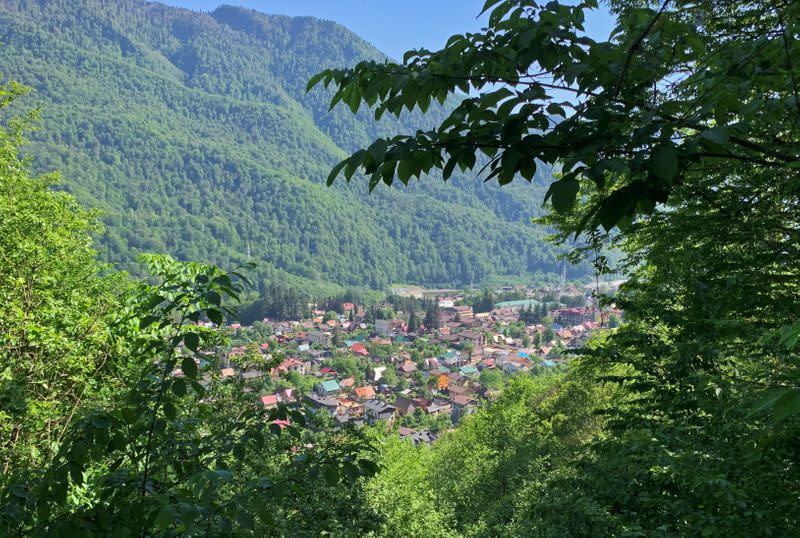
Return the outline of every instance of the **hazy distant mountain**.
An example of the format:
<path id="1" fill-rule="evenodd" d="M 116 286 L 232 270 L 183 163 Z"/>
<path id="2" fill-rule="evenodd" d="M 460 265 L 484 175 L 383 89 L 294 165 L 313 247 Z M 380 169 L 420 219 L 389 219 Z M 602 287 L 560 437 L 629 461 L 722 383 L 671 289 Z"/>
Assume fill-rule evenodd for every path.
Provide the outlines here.
<path id="1" fill-rule="evenodd" d="M 324 180 L 333 163 L 381 132 L 414 129 L 432 118 L 388 118 L 376 126 L 364 111 L 355 117 L 342 108 L 329 113 L 327 95 L 320 89 L 305 95 L 306 79 L 325 67 L 349 65 L 366 58 L 382 58 L 379 51 L 339 24 L 306 17 L 270 16 L 226 5 L 208 14 L 132 0 L 0 0 L 0 76 L 32 85 L 37 91 L 20 106 L 42 106 L 42 125 L 30 149 L 39 170 L 61 170 L 66 187 L 86 205 L 103 209 L 107 228 L 101 242 L 106 258 L 126 266 L 142 251 L 169 252 L 181 258 L 231 265 L 251 258 L 259 263 L 258 280 L 293 279 L 304 285 L 331 283 L 377 287 L 400 281 L 434 285 L 476 283 L 498 275 L 524 276 L 537 272 L 561 272 L 553 248 L 542 241 L 542 233 L 528 222 L 539 210 L 543 187 L 522 183 L 501 189 L 462 176 L 454 187 L 433 178 L 407 189 L 381 189 L 370 197 L 365 182 L 324 187 Z"/>

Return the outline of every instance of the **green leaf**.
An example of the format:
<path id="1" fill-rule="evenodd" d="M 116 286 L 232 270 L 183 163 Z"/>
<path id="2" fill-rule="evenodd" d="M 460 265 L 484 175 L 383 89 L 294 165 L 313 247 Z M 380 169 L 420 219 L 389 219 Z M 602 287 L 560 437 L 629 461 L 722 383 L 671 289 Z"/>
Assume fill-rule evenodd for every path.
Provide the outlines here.
<path id="1" fill-rule="evenodd" d="M 322 80 L 326 73 L 327 72 L 323 71 L 316 74 L 310 78 L 307 84 L 306 89 L 306 94 L 317 84 Z"/>
<path id="2" fill-rule="evenodd" d="M 187 388 L 186 383 L 183 379 L 179 378 L 175 378 L 172 382 L 171 388 L 174 394 L 178 396 L 184 396 L 187 392 Z"/>
<path id="3" fill-rule="evenodd" d="M 163 506 L 156 516 L 156 524 L 157 528 L 161 530 L 165 530 L 171 526 L 173 522 L 174 516 L 173 506 Z"/>
<path id="4" fill-rule="evenodd" d="M 782 327 L 778 330 L 780 342 L 787 350 L 793 350 L 800 338 L 800 321 L 797 321 L 792 324 Z"/>
<path id="5" fill-rule="evenodd" d="M 348 160 L 346 159 L 336 164 L 329 174 L 327 180 L 327 185 L 330 186 L 333 184 L 336 178 L 344 167 L 348 164 Z"/>
<path id="6" fill-rule="evenodd" d="M 651 159 L 651 170 L 656 177 L 668 182 L 672 180 L 677 175 L 679 162 L 675 149 L 670 146 L 663 146 L 656 149 L 653 153 Z"/>
<path id="7" fill-rule="evenodd" d="M 408 180 L 410 179 L 412 174 L 410 168 L 408 164 L 405 160 L 398 161 L 397 171 L 397 175 L 403 184 L 407 184 Z"/>
<path id="8" fill-rule="evenodd" d="M 206 313 L 210 321 L 211 321 L 217 325 L 222 325 L 224 321 L 223 314 L 219 310 L 213 309 L 209 309 Z"/>
<path id="9" fill-rule="evenodd" d="M 781 421 L 800 412 L 800 390 L 790 389 L 784 392 L 775 402 L 773 406 L 774 417 L 777 422 Z"/>
<path id="10" fill-rule="evenodd" d="M 181 369 L 186 376 L 191 379 L 195 379 L 197 375 L 198 368 L 196 363 L 193 357 L 186 356 L 182 359 L 181 364 Z"/>
<path id="11" fill-rule="evenodd" d="M 148 315 L 141 319 L 139 324 L 139 328 L 142 330 L 146 328 L 154 323 L 160 319 L 159 317 L 151 315 Z"/>
<path id="12" fill-rule="evenodd" d="M 561 213 L 568 211 L 574 205 L 579 189 L 579 182 L 573 178 L 566 178 L 552 183 L 545 197 L 545 201 L 552 197 L 552 204 L 555 210 Z"/>
<path id="13" fill-rule="evenodd" d="M 726 145 L 729 141 L 729 129 L 726 127 L 717 126 L 707 130 L 703 132 L 700 136 L 704 139 L 718 145 Z"/>
<path id="14" fill-rule="evenodd" d="M 220 306 L 221 302 L 221 297 L 219 293 L 215 291 L 208 291 L 202 296 L 206 301 L 218 307 Z"/>
<path id="15" fill-rule="evenodd" d="M 330 466 L 323 469 L 323 477 L 328 485 L 332 486 L 336 485 L 339 481 L 340 476 L 337 467 Z"/>
<path id="16" fill-rule="evenodd" d="M 165 402 L 163 408 L 164 414 L 167 418 L 171 419 L 175 419 L 177 415 L 177 408 L 170 402 Z"/>
<path id="17" fill-rule="evenodd" d="M 196 352 L 198 350 L 199 342 L 199 335 L 196 333 L 188 333 L 184 335 L 183 340 L 186 347 L 192 351 Z"/>

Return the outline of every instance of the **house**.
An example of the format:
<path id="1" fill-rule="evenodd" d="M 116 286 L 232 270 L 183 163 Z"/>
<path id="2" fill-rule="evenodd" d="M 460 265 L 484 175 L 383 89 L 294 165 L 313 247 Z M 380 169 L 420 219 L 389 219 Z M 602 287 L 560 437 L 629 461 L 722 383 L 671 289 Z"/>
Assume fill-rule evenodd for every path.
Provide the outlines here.
<path id="1" fill-rule="evenodd" d="M 448 366 L 452 366 L 461 363 L 461 354 L 457 351 L 449 350 L 443 354 L 440 362 Z"/>
<path id="2" fill-rule="evenodd" d="M 411 399 L 403 396 L 398 396 L 396 399 L 395 405 L 399 414 L 402 416 L 414 413 L 417 409 L 418 403 Z"/>
<path id="3" fill-rule="evenodd" d="M 339 398 L 339 407 L 337 410 L 337 414 L 342 412 L 343 410 L 352 418 L 361 417 L 364 413 L 364 407 L 362 403 L 346 398 Z"/>
<path id="4" fill-rule="evenodd" d="M 355 396 L 362 401 L 373 400 L 375 397 L 375 392 L 372 386 L 367 385 L 365 386 L 359 387 L 354 390 Z"/>
<path id="5" fill-rule="evenodd" d="M 291 357 L 281 362 L 277 367 L 277 371 L 281 373 L 296 372 L 302 375 L 306 375 L 306 363 L 294 357 Z"/>
<path id="6" fill-rule="evenodd" d="M 441 374 L 436 377 L 436 386 L 438 390 L 446 390 L 449 385 L 449 378 L 447 374 Z"/>
<path id="7" fill-rule="evenodd" d="M 230 378 L 235 376 L 235 370 L 232 368 L 222 368 L 220 371 L 220 375 L 222 379 L 225 379 Z"/>
<path id="8" fill-rule="evenodd" d="M 241 373 L 241 378 L 246 381 L 252 380 L 256 380 L 262 377 L 263 373 L 258 370 L 252 369 L 253 370 L 248 370 Z"/>
<path id="9" fill-rule="evenodd" d="M 472 393 L 471 389 L 465 386 L 455 385 L 451 383 L 448 387 L 448 394 L 452 397 L 456 395 L 466 396 Z"/>
<path id="10" fill-rule="evenodd" d="M 397 367 L 397 371 L 399 374 L 407 377 L 411 375 L 412 373 L 417 371 L 417 367 L 415 363 L 409 360 L 405 360 Z"/>
<path id="11" fill-rule="evenodd" d="M 423 368 L 426 370 L 434 370 L 439 368 L 440 364 L 438 359 L 434 357 L 425 359 L 424 360 Z"/>
<path id="12" fill-rule="evenodd" d="M 331 335 L 327 332 L 319 331 L 313 331 L 308 334 L 308 340 L 310 344 L 319 344 L 325 346 L 330 344 Z"/>
<path id="13" fill-rule="evenodd" d="M 462 344 L 468 343 L 473 345 L 476 348 L 481 346 L 485 344 L 485 336 L 481 333 L 469 331 L 466 331 L 459 334 Z"/>
<path id="14" fill-rule="evenodd" d="M 380 367 L 376 367 L 371 370 L 371 375 L 372 381 L 376 381 L 376 382 L 381 379 L 382 379 L 384 373 L 387 367 L 385 366 L 378 366 Z"/>
<path id="15" fill-rule="evenodd" d="M 268 409 L 273 408 L 277 406 L 279 402 L 277 395 L 263 395 L 260 399 L 265 408 Z"/>
<path id="16" fill-rule="evenodd" d="M 383 336 L 388 337 L 393 335 L 391 322 L 392 321 L 388 320 L 379 319 L 375 321 L 375 330 L 379 335 Z"/>
<path id="17" fill-rule="evenodd" d="M 478 371 L 476 367 L 473 365 L 467 365 L 459 368 L 459 373 L 465 376 L 474 376 L 478 375 Z"/>
<path id="18" fill-rule="evenodd" d="M 520 360 L 511 360 L 503 362 L 503 371 L 508 374 L 513 374 L 520 371 L 526 369 L 525 363 Z"/>
<path id="19" fill-rule="evenodd" d="M 350 377 L 344 379 L 339 382 L 340 387 L 343 388 L 349 388 L 353 387 L 355 382 L 354 378 Z"/>
<path id="20" fill-rule="evenodd" d="M 450 398 L 453 405 L 451 416 L 451 420 L 454 424 L 460 421 L 462 417 L 473 412 L 475 408 L 476 400 L 467 396 L 457 395 Z"/>
<path id="21" fill-rule="evenodd" d="M 400 439 L 405 439 L 411 441 L 416 447 L 423 443 L 430 444 L 436 439 L 436 435 L 432 434 L 428 429 L 419 432 L 402 426 L 398 431 Z"/>
<path id="22" fill-rule="evenodd" d="M 562 308 L 551 311 L 550 314 L 561 326 L 571 326 L 583 323 L 585 321 L 593 321 L 593 314 L 589 308 L 585 307 L 572 307 L 568 308 Z"/>
<path id="23" fill-rule="evenodd" d="M 322 381 L 316 385 L 315 390 L 318 395 L 322 397 L 328 397 L 339 394 L 341 390 L 339 385 L 336 380 L 331 379 L 331 380 Z"/>
<path id="24" fill-rule="evenodd" d="M 285 403 L 289 403 L 294 401 L 295 397 L 294 393 L 294 389 L 290 388 L 285 388 L 278 393 L 280 400 Z"/>
<path id="25" fill-rule="evenodd" d="M 355 355 L 363 357 L 368 357 L 369 353 L 365 346 L 359 342 L 354 342 L 350 348 Z"/>
<path id="26" fill-rule="evenodd" d="M 393 406 L 379 400 L 372 400 L 365 403 L 364 406 L 365 415 L 367 422 L 372 425 L 376 424 L 378 421 L 385 420 L 391 422 L 393 421 L 396 408 Z"/>
<path id="27" fill-rule="evenodd" d="M 324 410 L 332 416 L 334 417 L 339 406 L 339 401 L 333 398 L 325 397 L 313 393 L 305 396 L 304 400 L 306 404 L 315 409 Z"/>
<path id="28" fill-rule="evenodd" d="M 450 385 L 458 385 L 462 386 L 467 384 L 470 381 L 467 377 L 458 372 L 452 372 L 448 374 L 448 376 Z"/>
<path id="29" fill-rule="evenodd" d="M 427 405 L 426 410 L 430 415 L 436 415 L 445 414 L 450 415 L 452 412 L 452 405 L 449 401 L 439 398 L 435 398 L 431 403 Z"/>

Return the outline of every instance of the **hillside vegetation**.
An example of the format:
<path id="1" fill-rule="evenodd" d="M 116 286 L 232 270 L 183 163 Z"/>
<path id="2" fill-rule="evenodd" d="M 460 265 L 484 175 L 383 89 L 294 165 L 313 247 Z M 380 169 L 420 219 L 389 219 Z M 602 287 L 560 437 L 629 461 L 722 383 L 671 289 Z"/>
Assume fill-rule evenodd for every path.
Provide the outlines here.
<path id="1" fill-rule="evenodd" d="M 35 88 L 24 106 L 41 106 L 41 129 L 33 135 L 29 150 L 38 171 L 60 170 L 66 187 L 82 204 L 103 210 L 106 228 L 99 244 L 103 259 L 131 268 L 137 253 L 166 251 L 182 259 L 227 264 L 257 261 L 258 283 L 280 281 L 315 289 L 355 286 L 382 288 L 395 281 L 450 285 L 480 283 L 501 275 L 521 276 L 560 271 L 555 250 L 528 221 L 540 211 L 543 183 L 502 190 L 466 175 L 453 179 L 459 188 L 445 188 L 433 181 L 369 195 L 363 186 L 324 188 L 324 180 L 332 165 L 349 151 L 384 133 L 424 124 L 420 114 L 376 121 L 365 111 L 354 117 L 341 105 L 328 114 L 329 93 L 320 89 L 305 94 L 306 80 L 324 68 L 383 58 L 376 49 L 339 25 L 318 19 L 271 16 L 239 8 L 221 7 L 208 14 L 139 1 L 61 0 L 50 2 L 2 0 L 0 6 L 0 60 L 3 76 Z M 570 276 L 583 274 L 584 269 L 570 269 Z"/>

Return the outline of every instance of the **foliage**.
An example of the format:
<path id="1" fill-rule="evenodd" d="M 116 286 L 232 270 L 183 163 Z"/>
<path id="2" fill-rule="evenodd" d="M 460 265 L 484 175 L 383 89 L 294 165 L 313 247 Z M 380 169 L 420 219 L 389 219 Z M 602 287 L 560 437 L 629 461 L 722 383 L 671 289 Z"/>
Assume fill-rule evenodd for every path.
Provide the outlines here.
<path id="1" fill-rule="evenodd" d="M 562 380 L 574 385 L 556 385 L 529 419 L 512 400 L 523 388 L 507 388 L 491 415 L 479 414 L 436 445 L 427 481 L 444 513 L 455 513 L 454 530 L 465 535 L 689 535 L 736 536 L 751 532 L 772 537 L 795 533 L 799 523 L 796 439 L 800 422 L 800 376 L 797 370 L 798 268 L 799 97 L 800 5 L 796 2 L 610 1 L 619 22 L 608 41 L 591 40 L 583 30 L 585 11 L 596 6 L 594 0 L 566 6 L 525 0 L 488 0 L 489 24 L 482 32 L 453 36 L 441 51 L 409 51 L 401 63 L 364 62 L 351 69 L 328 69 L 308 83 L 333 85 L 333 104 L 342 100 L 354 111 L 364 103 L 378 115 L 420 109 L 455 98 L 460 102 L 436 128 L 379 138 L 332 168 L 330 183 L 342 173 L 349 180 L 359 170 L 369 177 L 369 185 L 403 183 L 439 168 L 445 180 L 457 169 L 480 168 L 503 185 L 520 176 L 528 180 L 543 165 L 561 168 L 544 199 L 555 210 L 540 222 L 556 228 L 558 240 L 580 239 L 569 259 L 591 262 L 599 275 L 618 269 L 630 277 L 613 301 L 625 311 L 625 324 L 585 349 Z M 622 249 L 623 257 L 615 268 L 602 250 L 612 244 Z"/>
<path id="2" fill-rule="evenodd" d="M 52 190 L 53 177 L 34 178 L 17 154 L 25 121 L 14 118 L 0 133 L 0 259 L 0 293 L 5 307 L 0 312 L 0 368 L 0 425 L 4 440 L 0 450 L 4 467 L 0 484 L 0 535 L 79 535 L 83 536 L 179 534 L 190 535 L 250 534 L 315 535 L 345 528 L 369 530 L 371 523 L 361 518 L 360 480 L 374 473 L 370 440 L 359 432 L 314 433 L 304 428 L 304 414 L 281 407 L 266 413 L 241 381 L 221 380 L 217 374 L 227 346 L 227 331 L 215 328 L 235 312 L 231 303 L 239 300 L 246 281 L 240 271 L 226 273 L 211 265 L 178 262 L 167 256 L 145 256 L 152 283 L 133 283 L 96 261 L 89 234 L 94 225 L 93 214 L 82 210 L 69 194 Z M 0 90 L 3 106 L 24 92 L 24 88 L 11 84 Z M 281 427 L 276 420 L 291 421 Z"/>
<path id="3" fill-rule="evenodd" d="M 411 281 L 426 285 L 472 283 L 509 275 L 522 279 L 536 273 L 557 273 L 556 249 L 544 241 L 544 234 L 526 224 L 532 208 L 545 187 L 541 184 L 508 192 L 461 176 L 458 189 L 442 188 L 436 183 L 372 195 L 348 186 L 324 189 L 326 173 L 345 153 L 392 129 L 415 129 L 428 123 L 417 114 L 375 123 L 367 113 L 354 117 L 344 110 L 328 111 L 329 92 L 304 92 L 306 80 L 316 71 L 332 66 L 346 67 L 364 59 L 384 60 L 383 54 L 339 25 L 318 19 L 271 16 L 227 5 L 205 14 L 137 0 L 122 0 L 109 3 L 93 0 L 38 2 L 31 0 L 1 0 L 0 7 L 0 60 L 4 75 L 34 87 L 33 102 L 42 106 L 42 127 L 29 147 L 37 170 L 62 170 L 66 186 L 84 206 L 101 209 L 106 227 L 99 243 L 102 259 L 137 273 L 136 255 L 146 252 L 167 252 L 177 258 L 233 266 L 257 260 L 250 300 L 273 283 L 301 290 L 316 297 L 341 293 L 350 285 L 383 290 L 395 281 Z"/>
<path id="4" fill-rule="evenodd" d="M 31 468 L 51 459 L 65 436 L 68 422 L 89 406 L 116 390 L 114 355 L 119 349 L 109 330 L 108 322 L 118 304 L 115 293 L 124 288 L 124 279 L 102 275 L 104 267 L 95 261 L 89 234 L 97 229 L 93 214 L 81 209 L 70 195 L 50 190 L 57 180 L 56 176 L 32 177 L 28 163 L 20 158 L 18 147 L 31 118 L 17 118 L 0 131 L 0 303 L 0 432 L 0 459 L 4 477 L 14 469 Z M 24 87 L 10 84 L 0 87 L 0 110 L 27 91 Z"/>

